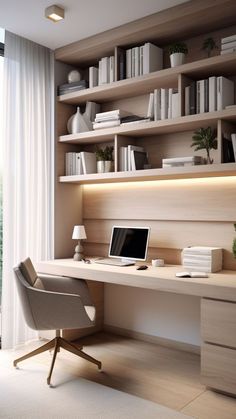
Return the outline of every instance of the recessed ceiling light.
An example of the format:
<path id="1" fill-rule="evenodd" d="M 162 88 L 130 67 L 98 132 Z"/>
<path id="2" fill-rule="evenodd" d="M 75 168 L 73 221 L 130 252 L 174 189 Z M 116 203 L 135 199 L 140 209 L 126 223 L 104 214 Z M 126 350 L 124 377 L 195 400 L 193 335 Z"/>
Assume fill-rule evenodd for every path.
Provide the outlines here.
<path id="1" fill-rule="evenodd" d="M 64 9 L 56 5 L 53 5 L 45 9 L 45 17 L 46 17 L 54 22 L 57 22 L 63 19 L 64 19 Z"/>

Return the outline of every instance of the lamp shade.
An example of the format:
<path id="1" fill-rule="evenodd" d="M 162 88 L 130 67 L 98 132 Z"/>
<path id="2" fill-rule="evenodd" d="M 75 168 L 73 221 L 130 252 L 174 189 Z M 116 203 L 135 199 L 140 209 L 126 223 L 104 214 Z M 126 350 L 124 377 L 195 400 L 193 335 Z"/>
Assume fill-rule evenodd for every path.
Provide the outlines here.
<path id="1" fill-rule="evenodd" d="M 77 240 L 81 239 L 85 239 L 87 238 L 84 226 L 82 225 L 76 225 L 73 230 L 72 239 L 77 239 Z"/>

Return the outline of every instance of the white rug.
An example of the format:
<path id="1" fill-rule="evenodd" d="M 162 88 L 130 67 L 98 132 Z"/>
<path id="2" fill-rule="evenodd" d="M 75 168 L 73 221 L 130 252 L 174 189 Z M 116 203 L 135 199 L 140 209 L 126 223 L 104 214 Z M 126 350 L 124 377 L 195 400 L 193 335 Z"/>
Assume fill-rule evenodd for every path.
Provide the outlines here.
<path id="1" fill-rule="evenodd" d="M 48 387 L 46 383 L 47 368 L 42 363 L 38 362 L 36 357 L 26 361 L 20 364 L 20 369 L 15 369 L 12 365 L 13 353 L 6 351 L 0 351 L 0 418 L 9 419 L 37 419 L 41 418 L 46 419 L 190 419 L 190 417 L 157 404 L 107 387 L 84 379 L 73 376 L 57 369 L 56 374 L 56 380 L 57 386 L 53 388 Z"/>

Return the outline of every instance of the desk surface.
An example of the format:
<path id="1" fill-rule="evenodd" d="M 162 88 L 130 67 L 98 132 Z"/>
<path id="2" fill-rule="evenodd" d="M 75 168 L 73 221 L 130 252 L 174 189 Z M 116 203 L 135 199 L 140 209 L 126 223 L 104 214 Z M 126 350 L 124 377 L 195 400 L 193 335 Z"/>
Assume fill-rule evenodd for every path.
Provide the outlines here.
<path id="1" fill-rule="evenodd" d="M 43 273 L 68 276 L 89 280 L 135 287 L 189 295 L 227 300 L 236 302 L 236 271 L 223 271 L 213 274 L 209 274 L 209 278 L 177 278 L 175 274 L 184 270 L 182 266 L 149 267 L 149 269 L 142 271 L 136 270 L 135 266 L 124 267 L 96 264 L 97 263 L 86 264 L 83 262 L 77 262 L 72 259 L 55 259 L 57 260 L 44 261 L 37 263 L 36 267 L 38 272 Z"/>

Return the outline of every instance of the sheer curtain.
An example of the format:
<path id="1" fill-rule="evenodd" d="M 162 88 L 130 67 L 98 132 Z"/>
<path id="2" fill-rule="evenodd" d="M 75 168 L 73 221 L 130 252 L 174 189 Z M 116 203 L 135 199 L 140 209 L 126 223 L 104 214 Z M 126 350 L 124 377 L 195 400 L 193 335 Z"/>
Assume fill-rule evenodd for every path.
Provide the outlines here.
<path id="1" fill-rule="evenodd" d="M 3 269 L 2 304 L 2 348 L 11 348 L 36 337 L 36 333 L 26 326 L 18 299 L 13 272 L 13 267 L 29 255 L 35 261 L 52 257 L 53 180 L 53 144 L 52 140 L 53 126 L 53 88 L 52 53 L 46 48 L 6 31 L 5 40 L 4 85 L 3 99 L 4 103 L 3 128 Z"/>

